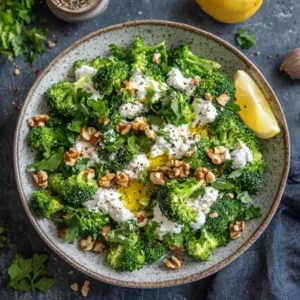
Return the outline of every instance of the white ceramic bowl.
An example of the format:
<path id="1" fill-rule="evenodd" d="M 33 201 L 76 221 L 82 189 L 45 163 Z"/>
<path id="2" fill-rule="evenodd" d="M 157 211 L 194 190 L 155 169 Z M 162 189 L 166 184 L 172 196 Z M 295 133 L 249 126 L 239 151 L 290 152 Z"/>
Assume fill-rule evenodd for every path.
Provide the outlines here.
<path id="1" fill-rule="evenodd" d="M 17 183 L 20 195 L 26 212 L 35 228 L 44 240 L 55 252 L 72 265 L 83 272 L 100 280 L 113 284 L 131 287 L 164 287 L 186 283 L 203 278 L 219 270 L 231 262 L 245 251 L 260 235 L 269 223 L 277 208 L 284 188 L 289 166 L 289 141 L 287 125 L 280 104 L 271 88 L 257 68 L 242 54 L 232 46 L 216 36 L 187 25 L 163 21 L 134 21 L 106 28 L 93 33 L 75 43 L 64 51 L 55 59 L 51 63 L 38 78 L 29 93 L 20 114 L 15 134 L 14 157 L 14 164 Z M 281 133 L 272 139 L 264 141 L 265 149 L 264 156 L 268 167 L 265 176 L 265 182 L 262 190 L 254 201 L 262 210 L 262 217 L 248 222 L 242 238 L 234 241 L 225 247 L 217 248 L 212 255 L 211 261 L 199 262 L 185 256 L 183 266 L 177 271 L 167 270 L 162 267 L 161 261 L 145 267 L 141 270 L 130 273 L 117 273 L 105 262 L 105 255 L 97 255 L 80 251 L 78 246 L 63 243 L 57 235 L 56 227 L 50 220 L 41 220 L 36 217 L 30 206 L 30 198 L 35 187 L 32 180 L 32 176 L 25 171 L 27 165 L 33 161 L 35 153 L 27 145 L 26 138 L 28 131 L 26 120 L 33 115 L 44 113 L 48 110 L 42 94 L 54 83 L 72 78 L 72 66 L 74 61 L 83 58 L 91 59 L 98 55 L 103 56 L 109 55 L 108 44 L 114 43 L 127 48 L 138 34 L 151 44 L 165 40 L 168 47 L 174 47 L 184 43 L 190 43 L 193 51 L 197 54 L 208 59 L 217 60 L 222 66 L 222 70 L 227 72 L 231 76 L 240 68 L 250 74 L 265 94 L 281 126 Z"/>

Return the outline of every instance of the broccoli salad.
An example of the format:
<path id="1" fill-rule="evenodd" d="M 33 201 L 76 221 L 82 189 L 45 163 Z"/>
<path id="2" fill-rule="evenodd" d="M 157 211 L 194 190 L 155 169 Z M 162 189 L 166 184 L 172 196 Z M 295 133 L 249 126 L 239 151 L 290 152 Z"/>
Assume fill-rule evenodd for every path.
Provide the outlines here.
<path id="1" fill-rule="evenodd" d="M 34 115 L 27 121 L 30 128 L 28 144 L 38 151 L 34 163 L 27 167 L 27 171 L 33 173 L 33 180 L 39 188 L 32 195 L 32 207 L 39 218 L 51 218 L 57 225 L 59 237 L 66 243 L 79 243 L 81 250 L 104 254 L 111 267 L 118 271 L 133 271 L 161 259 L 167 268 L 176 269 L 181 267 L 184 253 L 199 261 L 208 260 L 213 250 L 241 237 L 247 220 L 260 217 L 260 209 L 252 204 L 251 196 L 259 192 L 263 184 L 264 162 L 259 141 L 238 116 L 239 107 L 235 102 L 235 87 L 230 77 L 218 71 L 221 66 L 215 62 L 194 55 L 189 45 L 182 45 L 174 49 L 167 50 L 164 42 L 149 47 L 141 37 L 137 37 L 128 50 L 114 44 L 110 45 L 111 56 L 107 58 L 98 57 L 90 61 L 84 59 L 74 62 L 74 82 L 63 81 L 56 83 L 45 92 L 45 99 L 50 109 L 49 115 Z"/>

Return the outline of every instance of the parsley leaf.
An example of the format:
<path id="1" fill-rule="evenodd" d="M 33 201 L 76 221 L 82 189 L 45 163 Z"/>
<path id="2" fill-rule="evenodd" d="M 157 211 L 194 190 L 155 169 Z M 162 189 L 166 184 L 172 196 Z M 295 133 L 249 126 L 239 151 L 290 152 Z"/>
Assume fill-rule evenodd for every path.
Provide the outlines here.
<path id="1" fill-rule="evenodd" d="M 171 137 L 169 132 L 165 130 L 160 129 L 160 130 L 155 131 L 155 133 L 159 136 L 163 137 L 167 142 L 171 144 L 173 141 L 173 139 Z"/>
<path id="2" fill-rule="evenodd" d="M 244 49 L 249 49 L 254 45 L 257 43 L 257 37 L 255 36 L 250 32 L 249 32 L 245 29 L 241 28 L 236 35 L 236 39 L 238 44 Z"/>
<path id="3" fill-rule="evenodd" d="M 255 207 L 252 205 L 249 207 L 244 209 L 242 216 L 246 221 L 251 219 L 260 217 L 262 215 L 261 213 L 261 209 L 259 207 Z"/>
<path id="4" fill-rule="evenodd" d="M 109 114 L 110 112 L 106 102 L 102 100 L 98 100 L 90 99 L 87 101 L 88 107 L 89 105 L 92 109 L 93 107 L 95 117 L 100 121 L 98 122 L 104 122 L 109 116 Z"/>
<path id="5" fill-rule="evenodd" d="M 249 191 L 244 191 L 237 195 L 237 199 L 241 201 L 241 202 L 245 204 L 249 204 L 252 203 L 252 200 L 248 192 Z"/>
<path id="6" fill-rule="evenodd" d="M 127 145 L 126 147 L 129 152 L 133 154 L 139 154 L 139 151 L 137 145 L 136 140 L 134 136 L 132 136 L 127 139 Z"/>
<path id="7" fill-rule="evenodd" d="M 32 258 L 25 259 L 21 254 L 16 254 L 13 260 L 11 265 L 8 270 L 9 280 L 8 287 L 25 292 L 31 289 L 31 290 L 35 291 L 37 289 L 45 293 L 48 290 L 55 284 L 55 280 L 49 277 L 45 276 L 47 273 L 44 264 L 48 257 L 47 255 L 43 255 L 34 254 Z"/>
<path id="8" fill-rule="evenodd" d="M 1 254 L 1 249 L 4 248 L 7 242 L 7 236 L 6 238 L 3 234 L 5 230 L 4 228 L 0 226 L 0 252 Z"/>
<path id="9" fill-rule="evenodd" d="M 114 57 L 120 60 L 126 60 L 127 58 L 127 53 L 119 46 L 115 44 L 110 44 L 109 47 L 111 52 Z"/>

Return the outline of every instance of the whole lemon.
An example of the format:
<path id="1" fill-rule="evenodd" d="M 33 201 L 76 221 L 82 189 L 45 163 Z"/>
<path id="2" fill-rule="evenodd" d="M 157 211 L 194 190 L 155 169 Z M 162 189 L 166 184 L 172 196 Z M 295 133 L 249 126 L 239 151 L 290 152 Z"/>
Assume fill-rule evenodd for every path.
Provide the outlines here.
<path id="1" fill-rule="evenodd" d="M 218 21 L 225 23 L 239 23 L 244 21 L 249 18 L 256 13 L 261 6 L 264 0 L 196 0 L 197 4 L 201 7 L 203 11 Z"/>

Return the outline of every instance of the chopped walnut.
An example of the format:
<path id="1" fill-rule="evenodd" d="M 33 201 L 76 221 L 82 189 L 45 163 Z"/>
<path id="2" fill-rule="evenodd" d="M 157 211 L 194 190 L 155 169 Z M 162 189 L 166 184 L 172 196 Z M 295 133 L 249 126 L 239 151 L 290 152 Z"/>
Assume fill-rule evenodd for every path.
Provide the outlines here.
<path id="1" fill-rule="evenodd" d="M 203 185 L 206 185 L 206 183 L 212 183 L 216 181 L 215 175 L 209 170 L 205 168 L 200 168 L 200 169 L 194 172 L 194 176 L 196 179 L 196 180 L 200 182 L 201 180 L 203 183 Z"/>
<path id="2" fill-rule="evenodd" d="M 146 137 L 148 137 L 150 139 L 155 140 L 155 135 L 153 131 L 154 130 L 149 129 L 151 128 L 146 128 L 144 132 L 145 132 Z"/>
<path id="3" fill-rule="evenodd" d="M 110 187 L 112 182 L 112 181 L 116 175 L 112 173 L 107 172 L 104 176 L 100 178 L 98 182 L 101 187 Z"/>
<path id="4" fill-rule="evenodd" d="M 107 242 L 109 241 L 109 237 L 107 235 L 111 230 L 111 226 L 107 225 L 106 225 L 102 228 L 102 232 L 101 233 L 104 238 Z"/>
<path id="5" fill-rule="evenodd" d="M 230 96 L 226 94 L 222 94 L 217 97 L 216 98 L 217 101 L 220 105 L 225 106 L 228 101 L 230 100 Z"/>
<path id="6" fill-rule="evenodd" d="M 139 117 L 137 118 L 131 123 L 132 125 L 132 129 L 138 131 L 146 131 L 144 130 L 149 129 L 149 126 L 146 119 L 143 117 Z"/>
<path id="7" fill-rule="evenodd" d="M 228 193 L 225 195 L 229 198 L 233 199 L 234 198 L 234 194 L 232 193 Z"/>
<path id="8" fill-rule="evenodd" d="M 70 285 L 70 287 L 73 291 L 77 292 L 79 290 L 78 283 L 72 283 L 74 284 Z"/>
<path id="9" fill-rule="evenodd" d="M 60 228 L 58 231 L 58 235 L 60 238 L 64 238 L 68 229 L 67 227 L 62 227 L 64 228 Z"/>
<path id="10" fill-rule="evenodd" d="M 212 97 L 211 93 L 205 93 L 204 96 L 207 101 L 212 101 L 213 98 Z"/>
<path id="11" fill-rule="evenodd" d="M 169 246 L 169 248 L 170 250 L 175 252 L 179 254 L 183 254 L 185 252 L 185 248 L 183 247 L 179 247 L 173 245 Z"/>
<path id="12" fill-rule="evenodd" d="M 216 147 L 209 149 L 206 152 L 207 155 L 215 165 L 219 165 L 225 162 L 225 155 L 227 150 L 228 152 L 228 149 L 223 146 L 216 146 Z"/>
<path id="13" fill-rule="evenodd" d="M 92 236 L 88 236 L 87 239 L 82 239 L 80 242 L 81 249 L 85 251 L 91 251 L 93 248 L 95 244 L 95 243 Z"/>
<path id="14" fill-rule="evenodd" d="M 167 268 L 174 269 L 179 269 L 182 265 L 182 259 L 178 257 L 174 256 L 171 256 L 171 257 L 164 259 L 164 262 Z"/>
<path id="15" fill-rule="evenodd" d="M 90 168 L 86 168 L 84 171 L 83 176 L 84 177 L 88 180 L 93 179 L 95 176 L 95 170 Z"/>
<path id="16" fill-rule="evenodd" d="M 162 172 L 164 174 L 168 174 L 170 172 L 171 168 L 166 166 L 158 166 L 154 168 L 153 171 L 158 172 Z"/>
<path id="17" fill-rule="evenodd" d="M 192 156 L 192 151 L 188 151 L 185 153 L 185 157 L 189 158 L 190 157 Z"/>
<path id="18" fill-rule="evenodd" d="M 64 154 L 64 160 L 65 164 L 69 166 L 73 166 L 75 165 L 77 160 L 79 156 L 78 150 L 75 148 L 70 148 L 68 152 L 67 150 Z"/>
<path id="19" fill-rule="evenodd" d="M 158 65 L 158 63 L 159 65 L 161 61 L 160 57 L 161 59 L 161 53 L 154 53 L 152 58 L 152 62 Z"/>
<path id="20" fill-rule="evenodd" d="M 121 92 L 122 91 L 128 91 L 132 97 L 133 96 L 134 96 L 136 92 L 136 89 L 134 87 L 134 83 L 131 81 L 124 81 L 122 84 Z"/>
<path id="21" fill-rule="evenodd" d="M 45 122 L 46 124 L 49 120 L 50 119 L 48 115 L 36 115 L 32 117 L 27 121 L 29 127 L 32 128 L 36 128 L 45 126 Z"/>
<path id="22" fill-rule="evenodd" d="M 189 173 L 190 167 L 187 163 L 177 160 L 170 160 L 166 165 L 166 167 L 172 168 L 171 169 L 168 174 L 169 177 L 172 178 L 184 178 L 188 177 Z"/>
<path id="23" fill-rule="evenodd" d="M 136 213 L 137 223 L 138 226 L 141 227 L 145 226 L 147 224 L 148 220 L 147 215 L 146 217 L 146 212 L 144 211 L 140 211 Z"/>
<path id="24" fill-rule="evenodd" d="M 106 246 L 105 245 L 105 244 L 98 241 L 97 240 L 92 250 L 93 252 L 100 253 L 104 251 Z"/>
<path id="25" fill-rule="evenodd" d="M 83 297 L 87 297 L 89 292 L 89 287 L 90 283 L 87 279 L 86 281 L 85 279 L 84 284 L 81 289 L 81 292 Z"/>
<path id="26" fill-rule="evenodd" d="M 236 223 L 234 224 L 230 224 L 229 227 L 229 234 L 231 239 L 236 239 L 240 237 L 242 232 L 244 231 L 245 226 L 245 222 L 243 221 L 236 221 Z"/>
<path id="27" fill-rule="evenodd" d="M 116 174 L 116 176 L 114 178 L 114 182 L 124 187 L 128 187 L 129 183 L 129 177 L 126 173 L 122 173 L 120 174 Z"/>
<path id="28" fill-rule="evenodd" d="M 153 184 L 158 185 L 164 185 L 167 181 L 167 179 L 162 172 L 152 172 L 150 175 L 150 179 Z"/>
<path id="29" fill-rule="evenodd" d="M 110 123 L 110 119 L 106 119 L 103 123 L 104 126 L 108 126 Z"/>
<path id="30" fill-rule="evenodd" d="M 209 217 L 213 218 L 217 218 L 218 216 L 218 215 L 217 211 L 212 211 L 209 215 Z"/>
<path id="31" fill-rule="evenodd" d="M 33 175 L 35 181 L 37 185 L 43 189 L 47 188 L 48 184 L 48 176 L 47 172 L 43 171 L 39 171 L 38 173 Z"/>
<path id="32" fill-rule="evenodd" d="M 200 86 L 200 77 L 196 76 L 193 78 L 193 82 L 195 86 Z"/>
<path id="33" fill-rule="evenodd" d="M 96 145 L 99 142 L 101 135 L 100 131 L 97 131 L 97 129 L 93 127 L 86 127 L 88 128 L 83 127 L 80 131 L 80 136 L 81 140 L 88 142 L 92 145 Z"/>
<path id="34" fill-rule="evenodd" d="M 130 132 L 132 125 L 129 123 L 123 123 L 119 122 L 121 123 L 116 124 L 116 131 L 122 135 L 125 135 Z"/>

